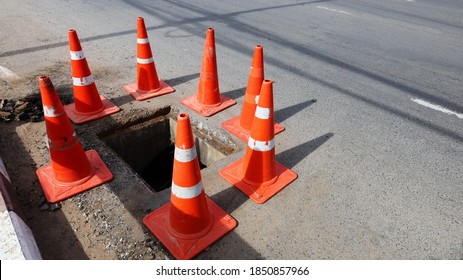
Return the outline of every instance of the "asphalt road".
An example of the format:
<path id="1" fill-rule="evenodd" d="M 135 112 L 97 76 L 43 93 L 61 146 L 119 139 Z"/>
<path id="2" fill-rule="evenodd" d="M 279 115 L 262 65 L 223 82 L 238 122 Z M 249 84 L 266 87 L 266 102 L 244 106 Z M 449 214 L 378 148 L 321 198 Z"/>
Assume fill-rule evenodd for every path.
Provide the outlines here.
<path id="1" fill-rule="evenodd" d="M 276 140 L 277 160 L 299 174 L 299 179 L 261 207 L 249 201 L 237 203 L 234 199 L 229 209 L 240 224 L 235 231 L 253 251 L 236 252 L 229 258 L 316 259 L 463 259 L 463 1 L 400 0 L 382 1 L 286 1 L 266 0 L 244 1 L 103 1 L 81 1 L 1 1 L 0 55 L 1 77 L 8 80 L 7 69 L 21 77 L 47 68 L 56 63 L 68 61 L 67 29 L 77 29 L 91 67 L 111 68 L 116 74 L 114 79 L 107 77 L 106 87 L 116 89 L 133 79 L 135 19 L 142 15 L 147 25 L 155 59 L 161 78 L 168 80 L 183 77 L 187 84 L 179 84 L 177 91 L 194 94 L 201 62 L 205 31 L 209 26 L 215 29 L 221 92 L 239 102 L 237 106 L 207 120 L 218 128 L 221 122 L 239 113 L 254 45 L 264 45 L 266 78 L 274 80 L 275 119 L 287 129 Z"/>

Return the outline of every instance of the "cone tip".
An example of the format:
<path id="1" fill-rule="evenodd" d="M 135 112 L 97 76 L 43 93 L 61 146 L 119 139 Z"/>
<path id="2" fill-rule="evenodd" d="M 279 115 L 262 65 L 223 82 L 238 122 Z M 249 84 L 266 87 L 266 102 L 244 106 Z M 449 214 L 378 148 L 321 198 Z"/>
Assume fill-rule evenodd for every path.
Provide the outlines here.
<path id="1" fill-rule="evenodd" d="M 262 84 L 259 101 L 258 100 L 258 104 L 261 104 L 261 101 L 263 106 L 266 108 L 274 107 L 273 106 L 273 81 L 269 79 L 265 79 Z"/>
<path id="2" fill-rule="evenodd" d="M 188 122 L 189 124 L 190 120 L 189 115 L 185 113 L 181 113 L 178 115 L 177 122 L 179 123 L 184 122 Z"/>
<path id="3" fill-rule="evenodd" d="M 215 32 L 214 33 L 214 28 L 210 27 L 209 27 L 206 33 L 206 35 L 207 37 L 212 36 L 214 36 Z"/>
<path id="4" fill-rule="evenodd" d="M 205 47 L 207 48 L 211 48 L 211 47 L 215 49 L 215 34 L 214 29 L 215 28 L 209 27 L 206 33 L 206 38 Z"/>
<path id="5" fill-rule="evenodd" d="M 148 38 L 148 34 L 147 33 L 145 24 L 144 19 L 143 17 L 139 16 L 137 19 L 137 38 Z"/>
<path id="6" fill-rule="evenodd" d="M 40 85 L 46 85 L 44 86 L 52 85 L 52 83 L 49 77 L 50 76 L 38 76 L 37 78 L 39 82 Z"/>
<path id="7" fill-rule="evenodd" d="M 68 32 L 69 44 L 71 52 L 72 51 L 78 51 L 82 50 L 78 36 L 76 30 L 72 29 L 69 29 Z"/>
<path id="8" fill-rule="evenodd" d="M 252 62 L 252 67 L 261 68 L 263 72 L 263 46 L 260 44 L 255 45 L 254 54 Z M 263 76 L 263 73 L 262 74 Z"/>
<path id="9" fill-rule="evenodd" d="M 185 119 L 189 118 L 188 114 L 184 113 L 180 113 L 178 116 L 179 119 Z"/>
<path id="10" fill-rule="evenodd" d="M 177 121 L 177 133 L 175 141 L 176 148 L 177 147 L 184 149 L 188 149 L 192 147 L 194 147 L 194 142 L 191 127 L 190 119 L 188 114 L 184 113 L 180 113 L 178 116 Z"/>
<path id="11" fill-rule="evenodd" d="M 38 76 L 41 97 L 43 106 L 53 106 L 57 108 L 58 109 L 55 110 L 60 111 L 59 106 L 63 106 L 60 104 L 56 104 L 61 101 L 59 100 L 58 95 L 54 87 L 52 82 L 48 76 L 40 76 L 39 78 Z"/>
<path id="12" fill-rule="evenodd" d="M 77 31 L 74 29 L 69 29 L 68 32 L 68 36 L 70 43 L 74 44 L 74 41 L 78 41 L 79 40 L 78 38 Z"/>

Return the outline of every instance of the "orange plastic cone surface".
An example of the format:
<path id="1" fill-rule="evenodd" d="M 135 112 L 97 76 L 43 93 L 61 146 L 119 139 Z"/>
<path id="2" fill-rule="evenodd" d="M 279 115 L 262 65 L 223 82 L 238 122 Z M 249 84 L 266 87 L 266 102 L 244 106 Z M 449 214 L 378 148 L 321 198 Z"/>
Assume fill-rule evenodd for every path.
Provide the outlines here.
<path id="1" fill-rule="evenodd" d="M 214 32 L 214 28 L 209 28 L 207 32 L 201 71 L 197 94 L 181 100 L 180 102 L 191 109 L 200 114 L 207 117 L 215 114 L 235 104 L 235 101 L 225 96 L 220 94 L 218 77 L 217 66 L 215 42 Z"/>
<path id="2" fill-rule="evenodd" d="M 173 172 L 173 177 L 170 202 L 151 213 L 144 218 L 144 223 L 150 230 L 167 248 L 177 259 L 191 259 L 235 227 L 237 222 L 212 201 L 204 192 L 199 164 L 193 138 L 189 116 L 183 113 L 178 116 Z"/>
<path id="3" fill-rule="evenodd" d="M 120 108 L 113 104 L 98 92 L 94 79 L 89 68 L 78 37 L 75 30 L 69 30 L 68 33 L 71 59 L 71 63 L 74 97 L 74 103 L 63 106 L 67 114 L 72 121 L 77 124 L 83 123 L 103 117 L 120 111 Z"/>
<path id="4" fill-rule="evenodd" d="M 52 83 L 48 77 L 44 76 L 39 78 L 40 88 L 43 106 L 51 160 L 51 164 L 39 168 L 36 173 L 41 184 L 47 200 L 52 203 L 61 201 L 84 191 L 102 184 L 111 180 L 113 176 L 101 159 L 95 150 L 86 151 L 85 153 L 66 114 Z"/>
<path id="5" fill-rule="evenodd" d="M 282 189 L 297 178 L 297 174 L 275 161 L 275 147 L 274 134 L 273 97 L 272 80 L 264 80 L 259 100 L 257 105 L 249 139 L 245 157 L 225 168 L 220 171 L 220 175 L 251 198 L 251 199 L 260 204 L 265 202 Z"/>
<path id="6" fill-rule="evenodd" d="M 136 83 L 125 85 L 122 87 L 138 101 L 144 100 L 158 96 L 174 92 L 176 90 L 163 81 L 159 79 L 154 62 L 150 45 L 143 17 L 137 17 L 137 72 Z"/>
<path id="7" fill-rule="evenodd" d="M 261 89 L 262 83 L 264 80 L 264 68 L 263 45 L 256 45 L 247 84 L 241 115 L 231 119 L 222 123 L 222 127 L 224 128 L 246 143 L 248 140 L 253 120 Z M 277 123 L 274 123 L 274 131 L 275 135 L 283 131 L 284 127 Z"/>

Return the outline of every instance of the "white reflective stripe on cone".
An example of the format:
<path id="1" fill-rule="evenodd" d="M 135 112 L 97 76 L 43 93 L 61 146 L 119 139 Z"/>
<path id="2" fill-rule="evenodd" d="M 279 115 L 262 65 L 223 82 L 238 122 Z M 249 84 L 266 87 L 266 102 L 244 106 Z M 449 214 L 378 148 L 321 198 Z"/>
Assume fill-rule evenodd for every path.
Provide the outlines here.
<path id="1" fill-rule="evenodd" d="M 142 64 L 148 64 L 153 62 L 154 61 L 152 57 L 151 58 L 145 59 L 137 58 L 137 63 Z"/>
<path id="2" fill-rule="evenodd" d="M 149 39 L 147 38 L 137 38 L 137 43 L 140 44 L 145 44 L 149 43 Z"/>
<path id="3" fill-rule="evenodd" d="M 183 187 L 176 185 L 173 181 L 172 183 L 171 190 L 172 194 L 179 198 L 185 199 L 189 199 L 194 198 L 201 194 L 201 193 L 203 189 L 202 181 L 199 182 L 199 183 L 191 187 Z"/>
<path id="4" fill-rule="evenodd" d="M 49 117 L 56 117 L 61 116 L 64 112 L 64 111 L 60 113 L 55 113 L 55 108 L 53 107 L 48 107 L 44 105 L 43 108 L 44 116 Z"/>
<path id="5" fill-rule="evenodd" d="M 265 108 L 257 106 L 256 105 L 255 117 L 259 118 L 260 119 L 264 119 L 262 120 L 269 119 L 270 117 L 270 110 L 269 108 Z"/>
<path id="6" fill-rule="evenodd" d="M 260 141 L 256 140 L 251 137 L 249 137 L 248 142 L 248 147 L 256 151 L 269 151 L 273 149 L 275 145 L 274 139 L 272 139 L 269 141 Z"/>
<path id="7" fill-rule="evenodd" d="M 256 95 L 255 98 L 255 104 L 258 104 L 259 99 L 260 95 Z"/>
<path id="8" fill-rule="evenodd" d="M 70 51 L 71 59 L 72 60 L 81 60 L 85 58 L 85 56 L 83 50 L 79 50 L 81 51 Z"/>
<path id="9" fill-rule="evenodd" d="M 93 83 L 94 83 L 94 79 L 92 75 L 89 75 L 89 76 L 81 78 L 79 78 L 73 77 L 73 85 L 76 86 L 87 86 Z"/>
<path id="10" fill-rule="evenodd" d="M 189 162 L 195 159 L 196 159 L 197 155 L 196 149 L 193 145 L 193 147 L 189 149 L 183 149 L 176 147 L 175 146 L 174 159 L 180 162 Z"/>

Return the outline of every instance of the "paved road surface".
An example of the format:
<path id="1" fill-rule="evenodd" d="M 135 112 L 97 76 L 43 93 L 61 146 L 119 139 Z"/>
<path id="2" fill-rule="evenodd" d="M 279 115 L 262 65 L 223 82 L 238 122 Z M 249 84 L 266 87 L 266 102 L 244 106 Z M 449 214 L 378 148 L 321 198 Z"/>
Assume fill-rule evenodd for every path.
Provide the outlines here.
<path id="1" fill-rule="evenodd" d="M 277 138 L 277 160 L 299 173 L 299 179 L 264 205 L 256 206 L 250 201 L 239 201 L 241 196 L 230 197 L 227 208 L 240 223 L 235 232 L 242 240 L 244 250 L 219 256 L 224 258 L 319 259 L 379 259 L 463 259 L 463 1 L 400 0 L 330 1 L 282 1 L 270 0 L 236 1 L 103 1 L 82 1 L 2 1 L 0 21 L 0 75 L 5 79 L 13 74 L 23 76 L 68 59 L 67 29 L 77 29 L 91 67 L 110 67 L 117 74 L 107 87 L 116 89 L 133 80 L 135 18 L 143 15 L 148 28 L 157 67 L 164 80 L 187 77 L 190 83 L 177 86 L 188 95 L 194 94 L 202 55 L 205 29 L 215 27 L 221 91 L 238 101 L 238 106 L 207 120 L 219 127 L 220 122 L 239 113 L 254 44 L 264 44 L 266 77 L 275 81 L 275 117 L 287 130 Z M 226 237 L 221 245 L 241 247 L 239 244 L 227 244 Z M 214 246 L 205 258 L 214 256 Z M 221 204 L 227 204 L 227 200 L 221 197 Z"/>

